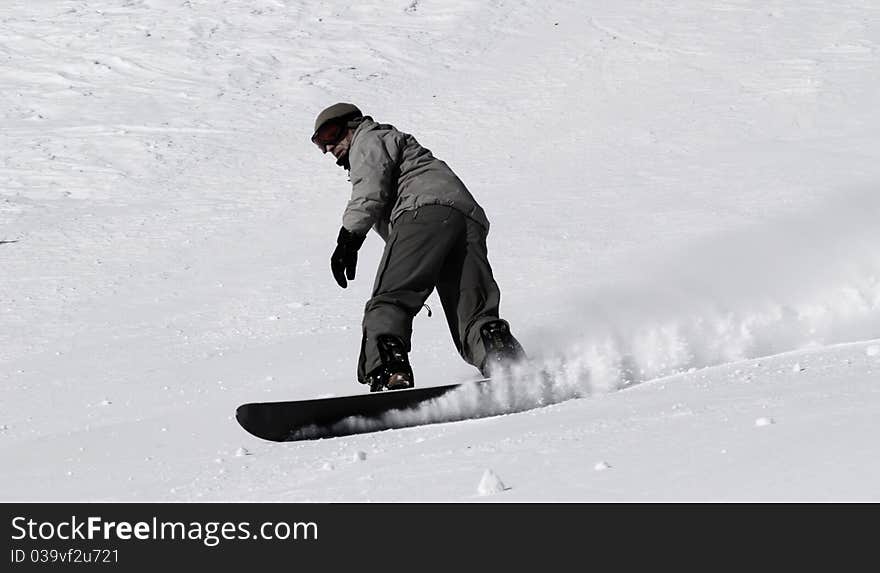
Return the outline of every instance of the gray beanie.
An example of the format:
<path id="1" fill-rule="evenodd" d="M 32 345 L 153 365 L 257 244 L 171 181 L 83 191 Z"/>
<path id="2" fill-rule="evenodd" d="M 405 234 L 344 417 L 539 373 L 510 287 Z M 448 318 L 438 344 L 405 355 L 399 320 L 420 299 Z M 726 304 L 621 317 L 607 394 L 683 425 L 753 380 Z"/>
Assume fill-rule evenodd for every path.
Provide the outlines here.
<path id="1" fill-rule="evenodd" d="M 348 117 L 355 118 L 363 115 L 359 108 L 352 104 L 348 103 L 337 103 L 322 111 L 316 118 L 314 130 L 315 134 L 321 126 L 330 121 Z"/>

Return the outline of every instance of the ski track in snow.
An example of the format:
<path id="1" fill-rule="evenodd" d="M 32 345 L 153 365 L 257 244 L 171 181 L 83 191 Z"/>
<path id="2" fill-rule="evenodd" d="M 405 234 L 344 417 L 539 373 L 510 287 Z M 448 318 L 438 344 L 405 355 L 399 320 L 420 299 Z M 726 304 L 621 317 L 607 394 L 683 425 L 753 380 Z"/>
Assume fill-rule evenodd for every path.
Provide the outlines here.
<path id="1" fill-rule="evenodd" d="M 869 421 L 876 398 L 876 342 L 864 349 L 842 343 L 876 339 L 880 330 L 880 151 L 879 12 L 864 2 L 726 2 L 707 7 L 620 2 L 608 7 L 560 2 L 290 2 L 274 0 L 211 2 L 164 0 L 35 2 L 14 0 L 0 6 L 0 114 L 4 142 L 0 168 L 0 453 L 15 461 L 0 478 L 9 499 L 470 499 L 490 462 L 506 486 L 480 499 L 607 499 L 834 495 L 875 498 Z M 364 245 L 356 281 L 345 292 L 334 288 L 326 263 L 350 184 L 308 141 L 315 112 L 336 100 L 352 100 L 377 118 L 411 132 L 456 170 L 486 208 L 493 225 L 489 240 L 493 268 L 504 293 L 502 310 L 534 361 L 482 394 L 466 389 L 414 411 L 343 423 L 371 429 L 522 413 L 447 425 L 280 446 L 254 442 L 233 423 L 237 403 L 352 393 L 360 314 L 382 246 L 373 238 Z M 476 376 L 455 354 L 439 312 L 434 319 L 416 316 L 413 361 L 419 385 L 443 384 Z M 782 451 L 769 463 L 760 449 L 769 442 Z M 735 435 L 732 426 L 765 433 Z"/>

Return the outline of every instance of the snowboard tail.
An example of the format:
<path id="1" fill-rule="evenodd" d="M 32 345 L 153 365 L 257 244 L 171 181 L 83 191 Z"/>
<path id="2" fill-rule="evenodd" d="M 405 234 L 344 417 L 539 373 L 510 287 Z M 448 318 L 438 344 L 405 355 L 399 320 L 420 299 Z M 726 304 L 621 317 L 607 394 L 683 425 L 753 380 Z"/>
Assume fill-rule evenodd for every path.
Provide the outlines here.
<path id="1" fill-rule="evenodd" d="M 470 382 L 440 386 L 368 393 L 355 395 L 294 401 L 251 403 L 240 405 L 236 411 L 236 419 L 242 427 L 251 434 L 262 439 L 277 442 L 306 440 L 318 438 L 342 436 L 372 431 L 369 424 L 338 424 L 344 420 L 354 416 L 369 419 L 378 419 L 389 412 L 417 408 L 424 403 L 442 396 Z M 474 382 L 478 384 L 486 383 L 488 378 Z"/>

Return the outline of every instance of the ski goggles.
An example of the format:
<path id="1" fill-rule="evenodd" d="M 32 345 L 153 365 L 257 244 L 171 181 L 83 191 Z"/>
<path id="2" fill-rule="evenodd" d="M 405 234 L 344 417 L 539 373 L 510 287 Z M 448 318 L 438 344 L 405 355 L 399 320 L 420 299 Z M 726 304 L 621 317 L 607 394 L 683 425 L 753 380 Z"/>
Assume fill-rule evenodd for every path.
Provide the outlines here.
<path id="1" fill-rule="evenodd" d="M 345 137 L 347 130 L 347 122 L 332 121 L 323 124 L 316 130 L 311 139 L 312 142 L 320 147 L 334 145 L 338 143 Z"/>

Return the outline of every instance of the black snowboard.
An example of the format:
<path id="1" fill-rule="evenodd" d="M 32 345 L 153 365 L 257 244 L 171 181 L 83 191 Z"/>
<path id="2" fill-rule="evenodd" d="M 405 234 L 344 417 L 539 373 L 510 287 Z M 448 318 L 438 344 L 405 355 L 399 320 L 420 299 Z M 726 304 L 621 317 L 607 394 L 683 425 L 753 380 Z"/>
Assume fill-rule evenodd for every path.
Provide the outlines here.
<path id="1" fill-rule="evenodd" d="M 368 419 L 377 418 L 394 410 L 412 409 L 432 399 L 437 398 L 466 384 L 483 384 L 489 380 L 483 380 L 440 386 L 360 394 L 356 395 L 295 401 L 252 403 L 242 405 L 237 408 L 236 419 L 243 428 L 254 436 L 271 441 L 296 441 L 348 435 L 374 431 L 369 424 L 337 424 L 347 418 L 354 416 Z"/>

